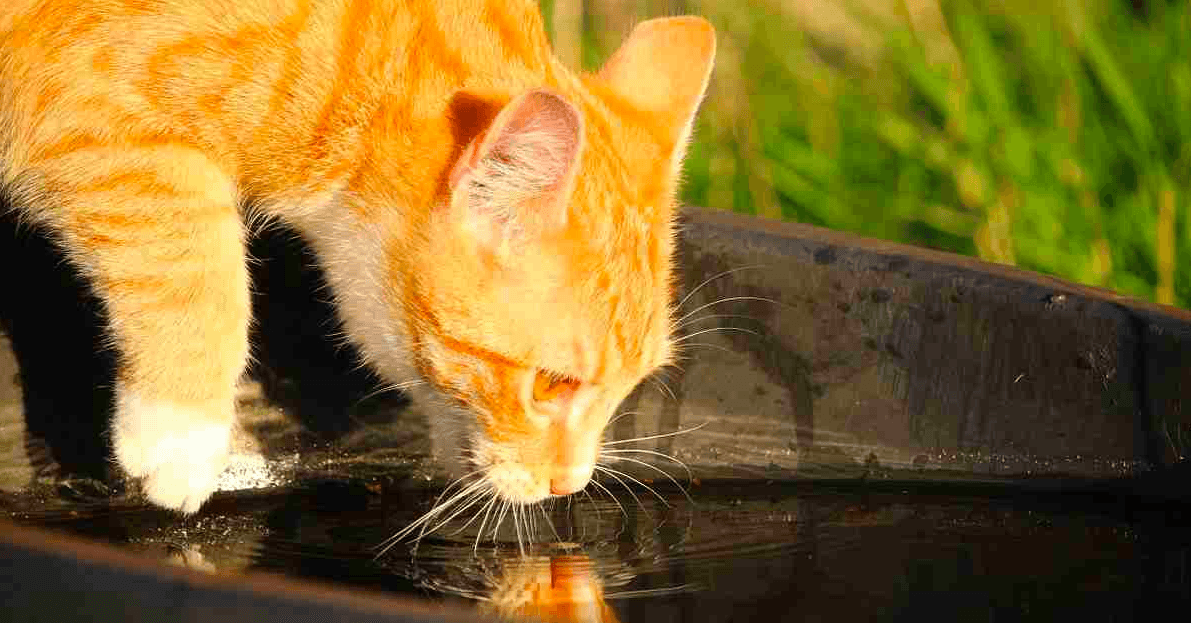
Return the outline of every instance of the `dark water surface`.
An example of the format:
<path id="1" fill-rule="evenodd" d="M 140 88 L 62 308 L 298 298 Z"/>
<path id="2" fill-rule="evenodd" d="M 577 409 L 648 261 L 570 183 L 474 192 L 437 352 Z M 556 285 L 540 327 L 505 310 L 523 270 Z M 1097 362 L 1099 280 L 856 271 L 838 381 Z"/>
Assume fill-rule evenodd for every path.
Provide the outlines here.
<path id="1" fill-rule="evenodd" d="M 594 493 L 533 511 L 524 521 L 520 545 L 509 514 L 493 540 L 494 516 L 464 514 L 418 544 L 402 543 L 376 558 L 374 547 L 429 508 L 441 490 L 406 481 L 325 482 L 262 493 L 217 496 L 198 516 L 185 519 L 145 507 L 75 504 L 46 511 L 45 499 L 34 505 L 8 499 L 9 513 L 18 522 L 67 531 L 196 568 L 228 573 L 256 569 L 354 587 L 474 604 L 497 615 L 531 614 L 554 620 L 685 621 L 818 620 L 1066 620 L 1121 621 L 1159 616 L 1162 621 L 1186 620 L 1191 600 L 1191 513 L 1186 506 L 1144 505 L 1091 495 L 1008 496 L 958 488 L 903 488 L 895 484 L 848 486 L 753 482 L 705 482 L 690 488 L 693 504 L 677 489 L 617 491 L 616 500 Z"/>

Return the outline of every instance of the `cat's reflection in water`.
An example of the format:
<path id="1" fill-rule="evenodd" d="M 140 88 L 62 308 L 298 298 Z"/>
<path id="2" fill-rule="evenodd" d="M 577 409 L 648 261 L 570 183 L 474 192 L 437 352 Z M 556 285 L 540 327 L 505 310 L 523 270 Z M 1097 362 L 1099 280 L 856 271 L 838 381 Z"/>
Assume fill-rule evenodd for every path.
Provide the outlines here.
<path id="1" fill-rule="evenodd" d="M 555 556 L 512 557 L 503 563 L 501 571 L 486 578 L 487 592 L 468 592 L 479 601 L 478 611 L 505 621 L 540 621 L 544 623 L 603 623 L 619 621 L 605 597 L 603 582 L 597 565 L 583 553 Z M 168 547 L 165 559 L 171 564 L 206 573 L 229 572 L 228 568 L 217 569 L 215 564 L 196 547 L 175 547 Z"/>
<path id="2" fill-rule="evenodd" d="M 479 600 L 478 609 L 483 613 L 508 621 L 540 621 L 546 623 L 603 623 L 619 621 L 606 599 L 599 566 L 583 553 L 552 556 L 511 557 L 501 563 L 500 571 L 495 574 L 486 574 L 486 591 L 466 591 Z M 221 569 L 196 546 L 171 546 L 166 548 L 165 560 L 171 564 L 207 573 L 244 571 L 239 565 L 224 563 Z"/>
<path id="3" fill-rule="evenodd" d="M 494 581 L 490 591 L 480 606 L 480 610 L 504 620 L 535 620 L 549 623 L 618 621 L 613 609 L 606 602 L 599 567 L 584 554 L 568 554 L 557 556 L 534 556 L 509 560 Z"/>
<path id="4" fill-rule="evenodd" d="M 204 556 L 202 552 L 194 546 L 170 548 L 167 559 L 168 563 L 190 569 L 207 573 L 213 573 L 217 572 L 216 566 Z"/>
<path id="5" fill-rule="evenodd" d="M 460 567 L 457 560 L 440 560 L 441 568 L 434 564 L 428 566 L 416 565 L 427 587 L 443 592 L 461 595 L 477 601 L 479 612 L 507 621 L 541 621 L 545 623 L 611 622 L 619 621 L 605 596 L 605 582 L 609 569 L 578 550 L 572 551 L 561 547 L 555 555 L 523 555 L 516 553 L 481 556 Z M 174 542 L 143 543 L 135 548 L 174 565 L 206 573 L 242 573 L 250 569 L 260 543 L 185 545 Z M 624 584 L 632 573 L 613 573 L 612 584 Z"/>
<path id="6" fill-rule="evenodd" d="M 217 528 L 207 529 L 203 526 L 187 528 L 176 528 L 163 535 L 157 535 L 125 545 L 128 550 L 171 565 L 209 574 L 234 575 L 249 572 L 258 564 L 263 549 L 264 531 L 257 529 L 239 527 L 226 527 L 231 538 L 222 538 L 217 532 Z M 189 530 L 198 533 L 194 535 L 184 534 Z"/>
<path id="7" fill-rule="evenodd" d="M 454 534 L 448 531 L 410 551 L 413 557 L 403 560 L 392 555 L 388 560 L 394 573 L 414 580 L 417 585 L 434 592 L 464 597 L 476 603 L 481 612 L 505 621 L 586 622 L 619 621 L 612 603 L 628 598 L 663 595 L 701 590 L 701 584 L 684 582 L 661 587 L 656 580 L 645 582 L 647 588 L 629 589 L 646 575 L 655 572 L 657 560 L 690 536 L 694 515 L 645 499 L 638 508 L 591 500 L 553 509 L 550 528 L 531 524 L 528 536 L 508 528 L 494 535 L 485 530 L 480 541 L 492 540 L 490 547 L 477 547 L 475 527 Z M 529 541 L 527 548 L 518 538 Z"/>

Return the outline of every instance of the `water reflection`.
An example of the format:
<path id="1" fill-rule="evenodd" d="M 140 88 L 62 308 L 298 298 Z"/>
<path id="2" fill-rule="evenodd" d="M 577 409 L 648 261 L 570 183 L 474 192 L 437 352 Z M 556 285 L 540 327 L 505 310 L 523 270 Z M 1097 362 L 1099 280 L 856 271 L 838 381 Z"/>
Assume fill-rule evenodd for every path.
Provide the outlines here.
<path id="1" fill-rule="evenodd" d="M 518 530 L 506 525 L 495 533 L 477 531 L 476 523 L 463 519 L 382 560 L 394 573 L 435 594 L 462 597 L 477 604 L 478 610 L 504 620 L 579 621 L 623 621 L 625 613 L 634 610 L 633 604 L 669 604 L 669 608 L 725 583 L 717 577 L 725 566 L 747 561 L 759 568 L 793 557 L 804 548 L 799 520 L 799 499 L 783 496 L 767 499 L 745 496 L 711 500 L 695 507 L 677 489 L 655 499 L 644 496 L 622 500 L 582 498 L 547 509 L 537 521 Z M 525 540 L 534 544 L 523 549 Z"/>
<path id="2" fill-rule="evenodd" d="M 478 601 L 478 611 L 509 621 L 532 619 L 549 623 L 608 622 L 620 621 L 607 601 L 601 565 L 581 552 L 554 555 L 510 555 L 480 559 L 468 581 L 459 582 L 437 573 L 443 570 L 423 569 L 428 585 L 444 592 L 458 594 Z"/>
<path id="3" fill-rule="evenodd" d="M 662 487 L 664 499 L 577 499 L 545 509 L 522 535 L 524 554 L 508 521 L 495 535 L 462 518 L 414 544 L 404 542 L 379 559 L 374 548 L 433 504 L 441 489 L 329 481 L 261 496 L 221 497 L 197 517 L 185 519 L 142 506 L 79 506 L 11 512 L 15 519 L 108 541 L 170 563 L 219 574 L 261 571 L 471 607 L 497 618 L 553 621 L 694 621 L 831 619 L 840 621 L 935 620 L 943 611 L 956 620 L 1020 619 L 1024 614 L 1087 612 L 1093 620 L 1130 619 L 1129 603 L 1191 602 L 1191 515 L 1186 507 L 1138 507 L 1097 497 L 1001 498 L 931 494 L 886 488 L 883 493 L 771 482 L 703 484 L 691 492 L 696 504 Z"/>
<path id="4" fill-rule="evenodd" d="M 590 559 L 582 555 L 566 555 L 555 557 L 532 557 L 515 559 L 505 566 L 501 575 L 495 579 L 491 591 L 480 609 L 506 619 L 529 617 L 552 623 L 618 621 L 613 610 L 607 604 L 601 579 L 597 568 Z"/>
<path id="5" fill-rule="evenodd" d="M 653 570 L 677 544 L 688 539 L 693 519 L 690 507 L 678 508 L 664 501 L 650 500 L 629 507 L 619 502 L 587 498 L 546 508 L 533 519 L 517 527 L 502 524 L 495 532 L 462 519 L 415 544 L 406 544 L 405 551 L 386 554 L 381 563 L 432 593 L 464 598 L 475 603 L 479 611 L 502 620 L 536 620 L 551 623 L 620 621 L 612 602 L 628 597 L 696 590 L 684 582 L 644 592 L 625 589 Z"/>
<path id="6" fill-rule="evenodd" d="M 193 570 L 209 573 L 216 573 L 217 569 L 215 565 L 205 557 L 198 547 L 191 545 L 192 546 L 178 547 L 171 548 L 167 558 L 167 562 L 174 565 Z"/>

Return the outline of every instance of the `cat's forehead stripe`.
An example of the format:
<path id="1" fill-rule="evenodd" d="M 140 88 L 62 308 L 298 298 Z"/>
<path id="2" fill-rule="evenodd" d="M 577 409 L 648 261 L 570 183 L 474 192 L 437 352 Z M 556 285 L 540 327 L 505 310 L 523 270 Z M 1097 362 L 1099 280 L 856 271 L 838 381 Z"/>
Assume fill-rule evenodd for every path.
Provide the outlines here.
<path id="1" fill-rule="evenodd" d="M 513 16 L 509 14 L 511 9 L 516 8 L 503 3 L 499 3 L 489 0 L 484 7 L 484 18 L 498 34 L 503 48 L 507 52 L 506 57 L 510 56 L 536 71 L 541 72 L 550 58 L 541 52 L 549 49 L 548 42 L 532 39 L 526 36 L 526 30 L 520 22 L 533 17 L 528 15 Z"/>
<path id="2" fill-rule="evenodd" d="M 417 293 L 417 289 L 411 289 L 406 303 L 416 310 L 417 314 L 443 345 L 453 351 L 483 360 L 495 366 L 524 368 L 528 367 L 525 363 L 472 343 L 453 337 L 446 332 L 427 300 Z"/>
<path id="3" fill-rule="evenodd" d="M 456 352 L 483 360 L 497 367 L 514 368 L 522 368 L 529 367 L 524 363 L 485 348 L 453 337 L 442 332 L 440 328 L 435 325 L 435 332 L 444 346 Z"/>

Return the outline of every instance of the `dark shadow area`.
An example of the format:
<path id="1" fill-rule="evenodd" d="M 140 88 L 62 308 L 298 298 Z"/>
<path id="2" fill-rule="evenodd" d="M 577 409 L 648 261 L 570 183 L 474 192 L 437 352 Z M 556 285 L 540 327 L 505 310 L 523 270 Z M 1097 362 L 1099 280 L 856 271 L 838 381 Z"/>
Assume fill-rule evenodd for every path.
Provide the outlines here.
<path id="1" fill-rule="evenodd" d="M 261 382 L 269 400 L 296 416 L 308 431 L 319 437 L 332 438 L 350 430 L 354 424 L 367 421 L 377 407 L 403 400 L 399 391 L 378 391 L 383 382 L 360 363 L 358 351 L 341 336 L 342 328 L 312 251 L 293 231 L 278 227 L 271 227 L 253 237 L 250 243 L 251 266 L 254 288 L 253 304 L 256 321 L 253 338 L 255 362 L 249 373 Z"/>
<path id="2" fill-rule="evenodd" d="M 108 481 L 111 446 L 106 428 L 112 411 L 115 352 L 104 346 L 102 305 L 91 293 L 86 281 L 67 265 L 53 242 L 42 231 L 20 223 L 5 203 L 0 203 L 0 265 L 5 266 L 4 296 L 0 297 L 0 326 L 9 337 L 18 365 L 27 428 L 26 446 L 38 475 L 55 479 L 84 478 Z"/>
<path id="3" fill-rule="evenodd" d="M 39 476 L 58 481 L 82 479 L 114 483 L 108 426 L 113 410 L 116 350 L 107 344 L 103 304 L 92 292 L 86 279 L 70 266 L 46 231 L 22 223 L 6 203 L 0 203 L 0 265 L 5 266 L 4 296 L 0 297 L 0 327 L 9 338 L 17 361 L 27 427 L 26 449 Z M 319 438 L 334 438 L 367 419 L 379 406 L 390 406 L 403 399 L 399 392 L 376 392 L 380 384 L 375 376 L 359 365 L 355 348 L 336 337 L 342 330 L 309 249 L 295 234 L 282 228 L 270 228 L 250 241 L 255 321 L 252 338 L 255 361 L 248 373 L 261 381 L 267 399 L 298 418 L 308 432 Z"/>

